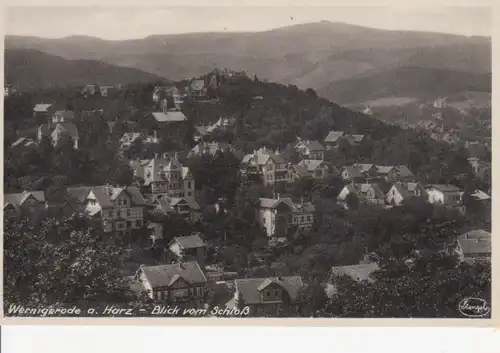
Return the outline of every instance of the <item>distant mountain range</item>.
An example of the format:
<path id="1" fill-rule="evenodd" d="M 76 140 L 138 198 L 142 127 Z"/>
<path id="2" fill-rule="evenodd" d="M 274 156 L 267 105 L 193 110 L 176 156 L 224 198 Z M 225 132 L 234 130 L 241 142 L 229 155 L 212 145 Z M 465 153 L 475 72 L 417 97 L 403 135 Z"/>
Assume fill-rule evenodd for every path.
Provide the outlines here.
<path id="1" fill-rule="evenodd" d="M 463 91 L 484 92 L 491 92 L 491 73 L 478 73 L 440 68 L 431 68 L 411 66 L 397 68 L 349 79 L 336 81 L 319 90 L 318 94 L 328 97 L 332 97 L 337 103 L 344 104 L 360 103 L 360 97 L 365 101 L 391 97 L 396 98 L 406 97 L 421 100 L 432 100 L 442 96 L 449 96 Z"/>
<path id="2" fill-rule="evenodd" d="M 26 90 L 42 88 L 74 86 L 82 86 L 88 84 L 108 85 L 117 84 L 124 84 L 134 82 L 147 82 L 165 80 L 164 78 L 132 68 L 120 67 L 106 63 L 92 60 L 70 60 L 35 50 L 25 49 L 17 50 L 6 50 L 5 55 L 5 82 L 12 84 L 15 88 L 22 91 Z"/>
<path id="3" fill-rule="evenodd" d="M 296 85 L 302 88 L 312 88 L 325 97 L 343 103 L 361 102 L 374 98 L 374 93 L 362 85 L 363 80 L 370 82 L 376 79 L 404 81 L 408 78 L 408 68 L 430 81 L 421 84 L 422 90 L 432 86 L 434 82 L 432 74 L 443 70 L 440 79 L 448 79 L 445 73 L 463 72 L 467 80 L 482 80 L 485 74 L 491 73 L 491 37 L 470 37 L 448 34 L 421 32 L 383 30 L 324 21 L 316 23 L 304 24 L 253 33 L 202 33 L 171 35 L 155 35 L 140 39 L 114 41 L 82 36 L 74 36 L 58 39 L 49 39 L 19 36 L 7 36 L 4 41 L 7 52 L 13 49 L 32 49 L 69 59 L 95 60 L 118 66 L 133 68 L 162 77 L 176 80 L 203 74 L 217 67 L 226 67 L 238 70 L 246 70 L 249 75 L 256 75 L 261 79 Z M 384 90 L 377 94 L 391 95 L 398 94 L 399 83 L 394 85 L 396 91 Z M 340 85 L 347 85 L 348 93 L 343 93 Z M 415 91 L 418 96 L 428 93 Z M 453 84 L 448 84 L 449 89 L 453 90 Z"/>

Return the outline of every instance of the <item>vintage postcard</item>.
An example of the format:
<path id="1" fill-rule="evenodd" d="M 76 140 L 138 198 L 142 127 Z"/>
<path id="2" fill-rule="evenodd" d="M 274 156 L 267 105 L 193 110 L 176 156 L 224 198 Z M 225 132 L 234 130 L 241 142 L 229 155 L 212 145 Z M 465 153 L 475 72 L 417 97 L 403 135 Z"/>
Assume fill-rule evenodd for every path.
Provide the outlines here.
<path id="1" fill-rule="evenodd" d="M 112 318 L 117 325 L 127 318 L 162 319 L 174 324 L 254 322 L 241 319 L 308 319 L 307 324 L 342 324 L 349 319 L 452 319 L 458 325 L 492 325 L 492 8 L 478 7 L 465 7 L 317 6 L 135 7 L 12 6 L 5 8 L 3 141 L 3 319 L 6 324 L 28 318 L 84 318 L 83 323 Z M 289 320 L 273 320 L 274 324 L 287 324 Z"/>

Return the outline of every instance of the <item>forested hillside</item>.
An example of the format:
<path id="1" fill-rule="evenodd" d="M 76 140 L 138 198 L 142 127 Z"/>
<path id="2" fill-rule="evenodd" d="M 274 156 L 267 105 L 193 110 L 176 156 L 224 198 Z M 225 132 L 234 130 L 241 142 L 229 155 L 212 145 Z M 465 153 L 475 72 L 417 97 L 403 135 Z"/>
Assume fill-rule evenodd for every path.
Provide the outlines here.
<path id="1" fill-rule="evenodd" d="M 5 74 L 4 78 L 5 82 L 10 84 L 17 90 L 24 91 L 32 89 L 48 88 L 53 87 L 70 87 L 80 85 L 93 84 L 104 85 L 125 84 L 135 82 L 147 82 L 163 79 L 157 75 L 145 72 L 138 69 L 118 66 L 99 61 L 78 59 L 76 60 L 69 60 L 42 52 L 29 49 L 24 50 L 5 50 Z"/>

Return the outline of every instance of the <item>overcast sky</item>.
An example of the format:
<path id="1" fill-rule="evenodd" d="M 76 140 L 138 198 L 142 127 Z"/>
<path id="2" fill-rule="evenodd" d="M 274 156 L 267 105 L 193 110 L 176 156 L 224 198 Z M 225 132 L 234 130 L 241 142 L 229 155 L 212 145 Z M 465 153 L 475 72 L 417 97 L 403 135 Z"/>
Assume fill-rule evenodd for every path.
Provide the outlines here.
<path id="1" fill-rule="evenodd" d="M 234 31 L 261 31 L 296 24 L 326 20 L 334 22 L 342 22 L 377 28 L 440 32 L 469 35 L 491 35 L 491 9 L 487 7 L 443 7 L 436 6 L 431 8 L 377 7 L 254 7 L 217 7 L 137 8 L 123 7 L 119 8 L 73 7 L 31 7 L 10 7 L 6 13 L 6 24 L 5 29 L 8 34 L 26 35 L 55 38 L 71 35 L 86 35 L 109 39 L 120 39 L 139 38 L 154 34 L 167 34 L 197 32 Z"/>

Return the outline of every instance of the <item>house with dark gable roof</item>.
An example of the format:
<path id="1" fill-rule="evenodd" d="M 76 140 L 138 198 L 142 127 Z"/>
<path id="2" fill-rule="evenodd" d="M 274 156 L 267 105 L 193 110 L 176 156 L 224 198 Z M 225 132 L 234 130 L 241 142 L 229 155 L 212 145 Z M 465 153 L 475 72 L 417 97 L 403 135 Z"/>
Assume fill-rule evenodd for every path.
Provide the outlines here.
<path id="1" fill-rule="evenodd" d="M 415 183 L 395 182 L 392 186 L 386 195 L 386 199 L 387 203 L 391 205 L 398 206 L 404 203 L 404 201 L 416 197 L 422 197 L 425 199 L 427 196 L 424 186 L 419 183 Z"/>
<path id="2" fill-rule="evenodd" d="M 199 126 L 195 126 L 193 134 L 193 139 L 195 142 L 199 142 L 203 139 L 209 136 L 212 131 L 212 129 L 210 125 L 201 125 Z"/>
<path id="3" fill-rule="evenodd" d="M 377 184 L 373 183 L 353 183 L 347 185 L 342 189 L 337 198 L 338 202 L 343 205 L 347 207 L 347 198 L 349 194 L 355 194 L 360 203 L 381 205 L 385 205 L 385 196 L 383 192 Z"/>
<path id="4" fill-rule="evenodd" d="M 299 140 L 295 146 L 295 150 L 305 159 L 312 160 L 320 160 L 320 161 L 324 160 L 324 154 L 325 148 L 317 141 L 303 140 L 299 138 Z"/>
<path id="5" fill-rule="evenodd" d="M 193 99 L 200 99 L 206 97 L 207 93 L 207 90 L 206 85 L 204 80 L 200 79 L 193 79 L 189 82 L 188 89 L 188 93 L 192 100 Z"/>
<path id="6" fill-rule="evenodd" d="M 364 141 L 365 137 L 364 135 L 356 134 L 348 134 L 343 131 L 330 131 L 324 141 L 324 144 L 327 150 L 331 150 L 336 148 L 341 140 L 345 140 L 352 146 L 358 145 Z"/>
<path id="7" fill-rule="evenodd" d="M 409 182 L 414 181 L 415 177 L 406 165 L 395 165 L 393 166 L 377 165 L 369 163 L 354 163 L 354 165 L 342 167 L 341 176 L 344 180 L 353 181 L 362 181 L 360 180 L 369 181 L 384 180 L 388 182 L 403 181 Z"/>
<path id="8" fill-rule="evenodd" d="M 225 305 L 229 309 L 236 308 L 240 310 L 245 307 L 250 307 L 250 315 L 259 316 L 276 315 L 278 310 L 288 308 L 301 301 L 300 293 L 303 286 L 302 278 L 299 276 L 289 276 L 285 277 L 249 278 L 234 280 L 234 297 Z"/>
<path id="9" fill-rule="evenodd" d="M 52 117 L 52 123 L 54 124 L 58 123 L 73 122 L 75 119 L 75 114 L 73 111 L 67 110 L 58 110 L 60 111 L 55 111 Z"/>
<path id="10" fill-rule="evenodd" d="M 145 290 L 150 298 L 157 302 L 178 303 L 189 303 L 195 305 L 203 302 L 207 283 L 207 279 L 201 268 L 197 262 L 178 262 L 180 263 L 152 266 L 141 266 L 135 276 L 141 285 L 142 289 Z"/>
<path id="11" fill-rule="evenodd" d="M 4 194 L 4 205 L 3 207 L 4 217 L 8 219 L 13 219 L 25 216 L 31 219 L 36 220 L 44 216 L 47 209 L 47 204 L 45 199 L 45 195 L 43 191 L 24 191 L 21 193 Z"/>
<path id="12" fill-rule="evenodd" d="M 265 185 L 274 185 L 278 183 L 288 183 L 293 181 L 293 166 L 282 157 L 279 151 L 274 151 L 270 150 L 263 146 L 261 149 L 257 150 L 250 154 L 244 156 L 240 167 L 240 172 L 245 180 L 261 181 Z"/>
<path id="13" fill-rule="evenodd" d="M 345 166 L 341 168 L 341 172 L 340 173 L 343 180 L 350 181 L 361 181 L 366 179 L 366 178 L 365 174 L 361 172 L 359 168 L 355 166 Z"/>
<path id="14" fill-rule="evenodd" d="M 377 170 L 376 172 L 378 177 L 385 180 L 389 182 L 400 181 L 412 181 L 415 179 L 414 175 L 407 166 L 403 165 L 386 166 L 376 165 Z"/>
<path id="15" fill-rule="evenodd" d="M 177 152 L 172 155 L 164 154 L 161 159 L 159 154 L 155 155 L 154 159 L 141 161 L 134 161 L 129 163 L 134 171 L 134 175 L 143 185 L 148 191 L 152 197 L 160 196 L 174 198 L 184 198 L 185 200 L 194 201 L 195 197 L 195 181 L 188 167 L 181 164 Z"/>
<path id="16" fill-rule="evenodd" d="M 90 217 L 101 221 L 104 232 L 112 232 L 114 231 L 122 233 L 129 232 L 140 229 L 144 226 L 144 211 L 146 206 L 146 202 L 143 197 L 138 188 L 134 186 L 116 187 L 107 185 L 103 186 L 85 186 L 68 188 L 67 192 L 70 198 L 79 209 Z"/>
<path id="17" fill-rule="evenodd" d="M 165 197 L 161 196 L 153 197 L 152 204 L 153 209 L 149 210 L 148 224 L 147 227 L 150 231 L 150 237 L 153 246 L 157 244 L 157 241 L 164 238 L 164 234 L 167 229 L 165 229 L 165 221 L 173 216 L 178 216 L 190 221 L 195 222 L 200 219 L 202 210 L 201 208 L 195 200 L 180 198 Z"/>
<path id="18" fill-rule="evenodd" d="M 174 86 L 156 86 L 153 90 L 153 96 L 152 98 L 154 103 L 159 103 L 164 100 L 169 100 L 173 103 L 171 108 L 177 110 L 181 108 L 182 101 L 180 92 L 178 88 Z"/>
<path id="19" fill-rule="evenodd" d="M 68 122 L 61 122 L 63 123 L 49 124 L 44 124 L 40 125 L 38 129 L 37 134 L 38 141 L 41 141 L 43 137 L 49 137 L 55 147 L 56 146 L 60 145 L 65 138 L 67 138 L 71 140 L 75 149 L 77 149 L 79 145 L 79 137 L 78 130 L 75 124 Z"/>
<path id="20" fill-rule="evenodd" d="M 219 153 L 231 153 L 235 158 L 241 159 L 243 154 L 230 144 L 223 142 L 200 142 L 189 151 L 187 157 L 190 158 L 197 156 L 205 156 L 203 155 L 215 156 Z"/>
<path id="21" fill-rule="evenodd" d="M 322 160 L 314 160 L 304 159 L 294 166 L 295 175 L 294 173 L 295 179 L 305 178 L 320 179 L 324 179 L 332 175 L 340 175 L 340 171 L 330 162 Z"/>
<path id="22" fill-rule="evenodd" d="M 278 194 L 274 199 L 264 198 L 260 198 L 257 213 L 257 221 L 266 231 L 268 237 L 287 237 L 290 227 L 295 226 L 301 230 L 307 230 L 311 229 L 314 223 L 315 206 L 310 202 L 304 202 L 302 199 L 300 203 L 294 203 L 290 197 L 282 198 Z"/>
<path id="23" fill-rule="evenodd" d="M 176 256 L 179 261 L 184 261 L 195 260 L 203 267 L 206 257 L 206 251 L 207 245 L 200 236 L 199 234 L 193 234 L 189 236 L 179 237 L 174 237 L 168 245 L 168 249 Z"/>

